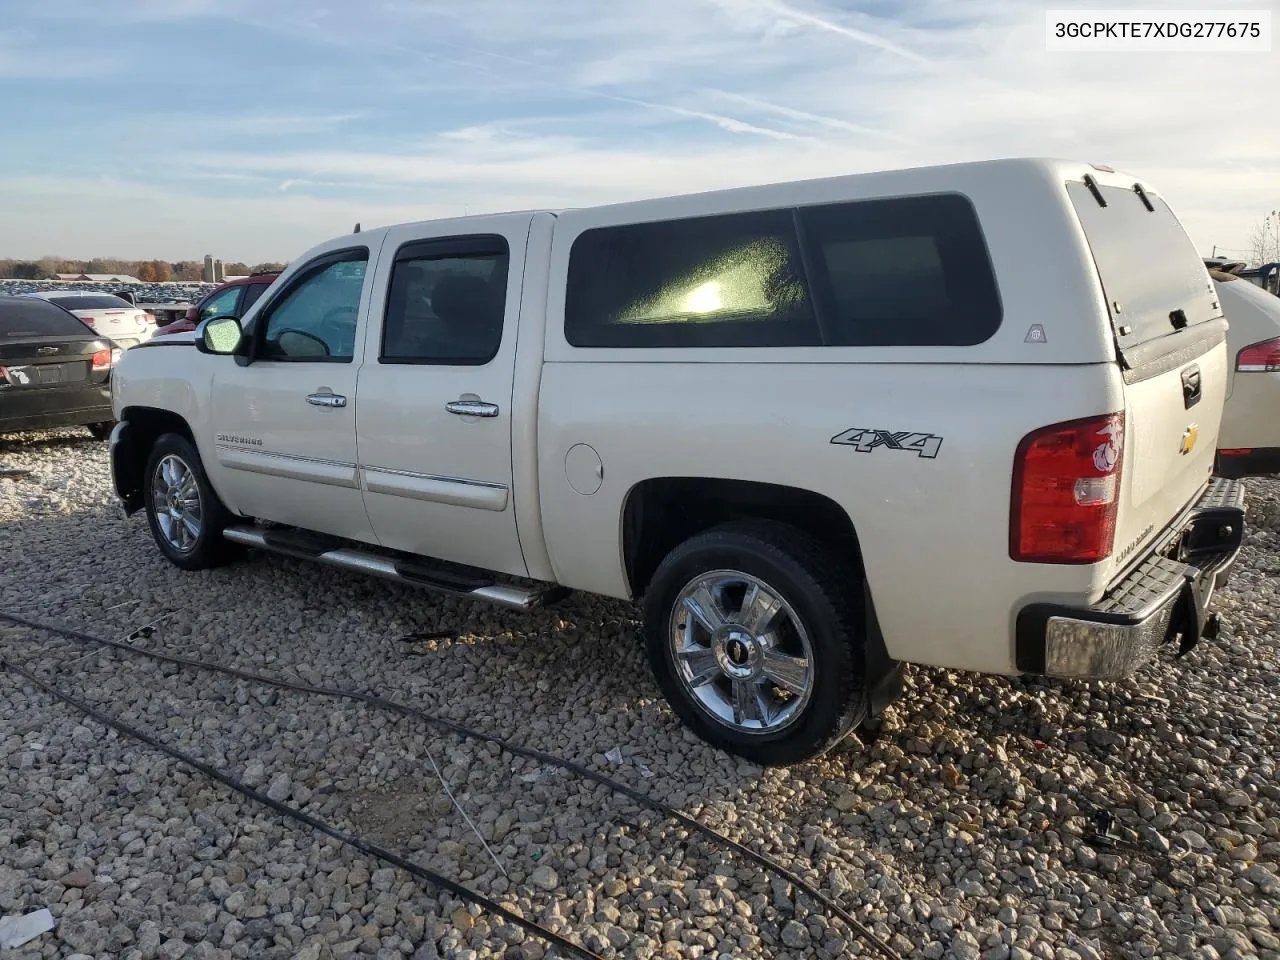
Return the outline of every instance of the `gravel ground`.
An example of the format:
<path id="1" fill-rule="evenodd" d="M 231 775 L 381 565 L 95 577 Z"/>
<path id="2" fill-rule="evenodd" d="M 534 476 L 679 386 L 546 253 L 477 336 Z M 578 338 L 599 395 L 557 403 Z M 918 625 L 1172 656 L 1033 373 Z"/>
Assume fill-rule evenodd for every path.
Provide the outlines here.
<path id="1" fill-rule="evenodd" d="M 1180 663 L 1158 662 L 1127 683 L 1061 684 L 912 669 L 905 697 L 872 727 L 820 762 L 768 772 L 710 749 L 685 732 L 659 697 L 644 660 L 631 607 L 580 595 L 555 609 L 523 615 L 266 556 L 211 573 L 179 574 L 160 559 L 141 517 L 122 519 L 110 492 L 104 445 L 71 432 L 0 439 L 0 467 L 32 471 L 0 482 L 0 609 L 120 638 L 155 622 L 135 644 L 325 685 L 367 689 L 585 764 L 649 792 L 781 861 L 837 899 L 908 957 L 1068 960 L 1108 957 L 1280 958 L 1280 635 L 1276 623 L 1280 577 L 1280 482 L 1251 481 L 1248 540 L 1232 582 L 1218 601 L 1224 632 Z M 0 655 L 30 666 L 49 681 L 312 814 L 409 855 L 610 956 L 739 958 L 872 956 L 845 927 L 771 876 L 590 782 L 362 705 L 274 690 L 208 672 L 182 669 L 0 624 Z M 7 673 L 0 694 L 0 916 L 50 907 L 58 928 L 5 958 L 484 958 L 542 958 L 544 945 L 511 926 L 251 802 L 145 747 L 108 732 Z M 433 763 L 484 839 L 482 843 L 443 790 Z M 1111 815 L 1110 844 L 1093 834 L 1098 811 Z M 406 633 L 442 631 L 448 636 L 405 643 Z"/>

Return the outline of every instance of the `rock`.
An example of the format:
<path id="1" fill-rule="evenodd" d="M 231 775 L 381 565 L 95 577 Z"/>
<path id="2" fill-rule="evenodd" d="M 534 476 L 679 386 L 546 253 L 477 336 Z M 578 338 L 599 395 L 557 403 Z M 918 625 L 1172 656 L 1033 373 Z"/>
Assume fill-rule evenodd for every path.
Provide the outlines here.
<path id="1" fill-rule="evenodd" d="M 94 880 L 94 876 L 92 870 L 86 867 L 82 867 L 66 874 L 59 878 L 58 882 L 68 888 L 84 888 L 89 886 Z"/>
<path id="2" fill-rule="evenodd" d="M 267 797 L 272 800 L 278 802 L 282 802 L 288 799 L 292 793 L 292 782 L 288 774 L 284 773 L 280 773 L 273 778 L 266 792 Z"/>
<path id="3" fill-rule="evenodd" d="M 1245 809 L 1252 805 L 1252 800 L 1247 792 L 1240 790 L 1231 790 L 1223 799 L 1223 805 L 1230 809 L 1236 810 Z"/>
<path id="4" fill-rule="evenodd" d="M 548 865 L 542 864 L 535 868 L 530 875 L 530 882 L 535 886 L 548 892 L 556 890 L 559 886 L 559 879 L 555 870 Z"/>
<path id="5" fill-rule="evenodd" d="M 801 949 L 809 945 L 810 935 L 806 927 L 794 920 L 789 920 L 784 926 L 781 932 L 781 939 L 784 945 L 792 949 Z"/>
<path id="6" fill-rule="evenodd" d="M 952 939 L 947 955 L 954 960 L 980 960 L 982 953 L 981 947 L 976 938 L 964 931 L 959 931 Z"/>

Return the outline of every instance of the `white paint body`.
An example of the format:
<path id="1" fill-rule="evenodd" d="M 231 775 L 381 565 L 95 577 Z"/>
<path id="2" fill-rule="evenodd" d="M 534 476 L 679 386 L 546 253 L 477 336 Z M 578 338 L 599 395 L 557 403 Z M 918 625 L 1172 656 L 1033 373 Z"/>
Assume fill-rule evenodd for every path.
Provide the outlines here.
<path id="1" fill-rule="evenodd" d="M 1280 298 L 1245 280 L 1216 281 L 1215 285 L 1230 325 L 1228 347 L 1232 366 L 1219 446 L 1223 448 L 1280 449 L 1280 370 L 1254 370 L 1243 372 L 1235 369 L 1237 356 L 1246 346 L 1280 338 Z"/>
<path id="2" fill-rule="evenodd" d="M 394 226 L 334 239 L 295 259 L 273 292 L 315 256 L 359 243 L 371 249 L 352 364 L 251 363 L 185 348 L 132 350 L 113 375 L 116 416 L 135 406 L 174 411 L 188 422 L 214 488 L 234 512 L 614 597 L 631 597 L 623 554 L 622 518 L 629 494 L 641 481 L 661 477 L 731 478 L 797 487 L 825 495 L 846 511 L 858 534 L 867 578 L 889 654 L 900 660 L 997 673 L 1014 673 L 1014 621 L 1021 607 L 1039 600 L 1088 606 L 1199 493 L 1209 479 L 1228 377 L 1224 343 L 1198 357 L 1205 393 L 1195 412 L 1200 442 L 1188 456 L 1177 451 L 1188 418 L 1176 370 L 1127 386 L 1122 377 L 1103 290 L 1063 183 L 1091 174 L 1099 184 L 1132 187 L 1135 179 L 1061 161 L 1015 160 L 858 175 L 560 212 L 521 213 Z M 939 192 L 960 192 L 972 201 L 987 242 L 1003 307 L 1003 323 L 988 341 L 969 347 L 575 348 L 564 336 L 566 278 L 571 242 L 590 227 L 765 208 Z M 390 257 L 406 239 L 501 233 L 511 250 L 504 333 L 498 355 L 485 366 L 389 366 L 378 361 Z M 1128 419 L 1114 554 L 1100 564 L 1068 565 L 1013 562 L 1009 549 L 1012 466 L 1019 440 L 1037 427 L 1122 410 Z M 944 438 L 933 459 L 886 449 L 860 454 L 830 439 L 852 427 L 928 433 Z M 499 405 L 500 415 L 486 420 L 448 415 L 443 404 L 469 395 Z M 303 397 L 324 387 L 351 398 L 344 409 L 313 407 Z M 246 316 L 246 323 L 273 298 L 268 293 Z M 1027 336 L 1034 324 L 1043 330 L 1043 343 Z"/>

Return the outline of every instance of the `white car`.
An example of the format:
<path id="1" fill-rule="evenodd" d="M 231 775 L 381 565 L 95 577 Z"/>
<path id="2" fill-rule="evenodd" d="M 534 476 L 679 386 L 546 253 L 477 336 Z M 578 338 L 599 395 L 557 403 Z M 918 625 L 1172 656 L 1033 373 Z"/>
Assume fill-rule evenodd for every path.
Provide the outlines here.
<path id="1" fill-rule="evenodd" d="M 1228 478 L 1280 473 L 1280 298 L 1253 283 L 1226 272 L 1210 270 L 1223 310 L 1229 322 L 1228 345 L 1232 363 L 1228 381 L 1228 393 L 1219 440 L 1217 473 Z"/>
<path id="2" fill-rule="evenodd" d="M 122 349 L 127 349 L 150 339 L 157 329 L 152 315 L 117 296 L 102 291 L 54 290 L 29 293 L 23 295 L 49 301 L 61 306 L 89 325 L 96 333 L 109 339 Z"/>
<path id="3" fill-rule="evenodd" d="M 1208 603 L 1234 562 L 1243 534 L 1243 484 L 1211 475 L 1229 374 L 1225 321 L 1210 277 L 1178 220 L 1153 185 L 1102 166 L 1054 160 L 1004 160 L 835 177 L 573 210 L 510 213 L 389 226 L 332 239 L 297 258 L 243 317 L 208 318 L 188 336 L 159 337 L 126 353 L 113 376 L 113 483 L 128 512 L 144 510 L 158 549 L 179 569 L 215 567 L 246 546 L 522 608 L 552 601 L 569 589 L 642 601 L 649 662 L 672 709 L 705 740 L 761 763 L 791 763 L 824 752 L 899 692 L 904 661 L 1001 674 L 1123 678 L 1166 643 L 1183 651 L 1218 630 Z"/>

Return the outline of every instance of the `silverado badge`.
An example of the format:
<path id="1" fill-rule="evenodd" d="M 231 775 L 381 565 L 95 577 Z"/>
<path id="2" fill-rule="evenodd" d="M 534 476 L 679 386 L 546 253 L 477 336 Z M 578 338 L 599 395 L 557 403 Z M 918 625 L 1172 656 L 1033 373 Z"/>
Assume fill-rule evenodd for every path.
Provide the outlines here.
<path id="1" fill-rule="evenodd" d="M 1193 423 L 1186 428 L 1182 436 L 1180 446 L 1180 453 L 1184 455 L 1189 454 L 1196 444 L 1198 437 L 1198 426 Z"/>

